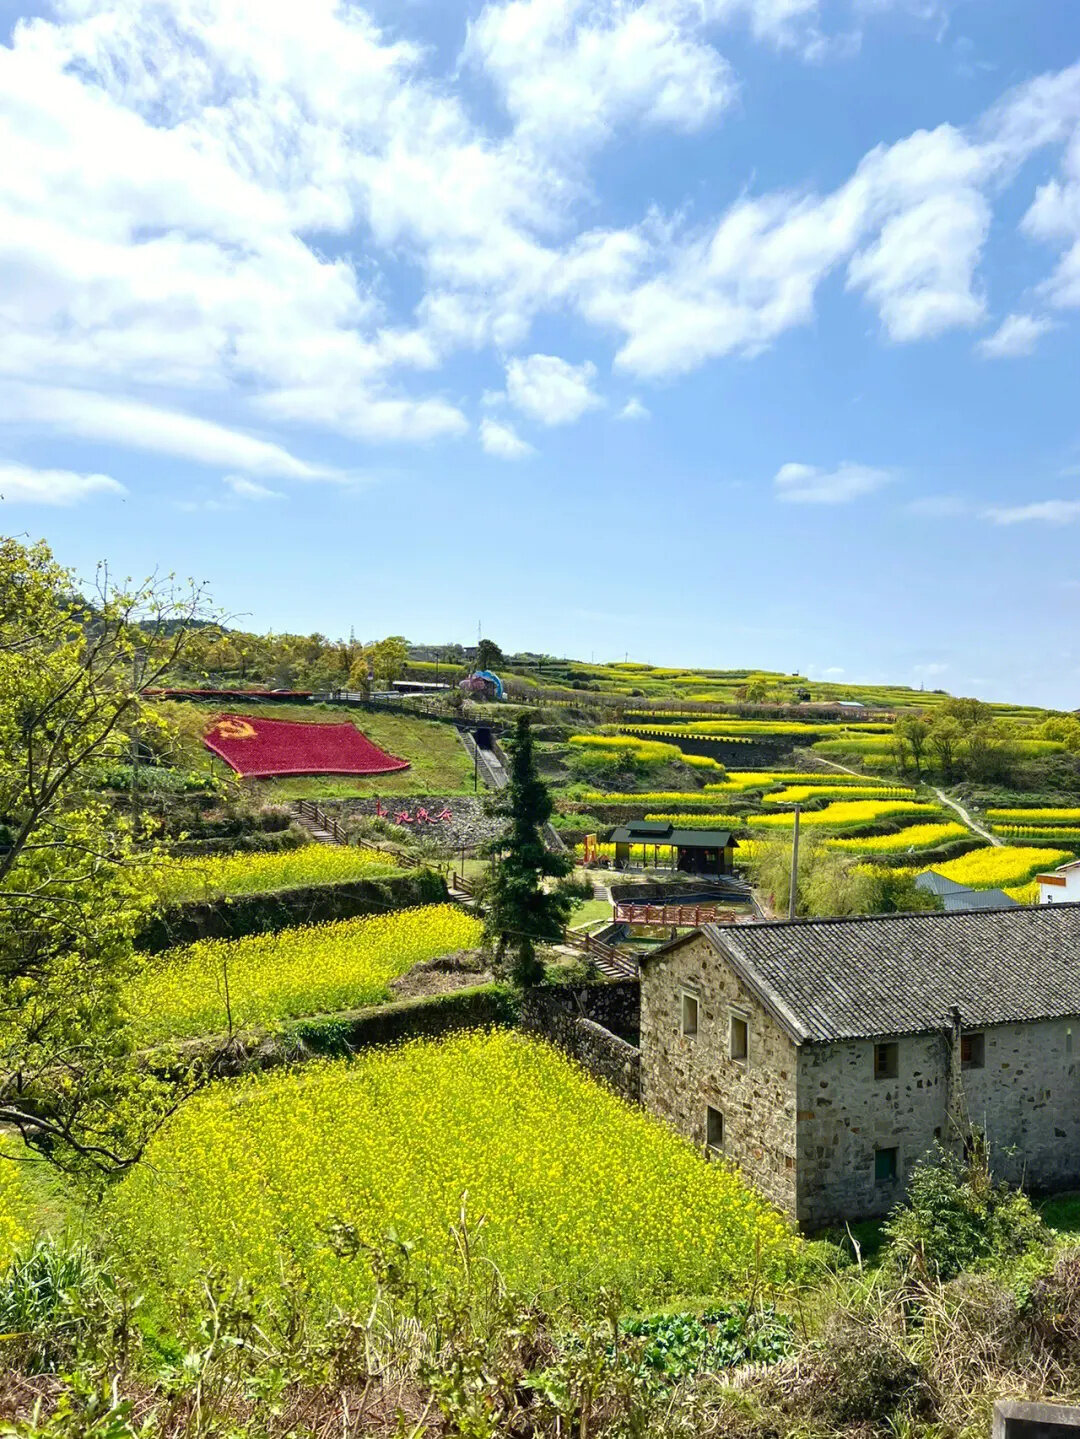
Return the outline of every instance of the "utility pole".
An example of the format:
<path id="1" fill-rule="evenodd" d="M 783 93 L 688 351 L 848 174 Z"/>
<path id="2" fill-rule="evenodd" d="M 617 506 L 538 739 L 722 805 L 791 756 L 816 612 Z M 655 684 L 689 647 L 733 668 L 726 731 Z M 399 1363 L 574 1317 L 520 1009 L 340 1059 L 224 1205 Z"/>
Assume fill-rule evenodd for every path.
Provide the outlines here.
<path id="1" fill-rule="evenodd" d="M 796 917 L 797 890 L 798 880 L 798 860 L 800 825 L 800 807 L 797 803 L 794 808 L 792 852 L 788 919 L 793 921 Z"/>

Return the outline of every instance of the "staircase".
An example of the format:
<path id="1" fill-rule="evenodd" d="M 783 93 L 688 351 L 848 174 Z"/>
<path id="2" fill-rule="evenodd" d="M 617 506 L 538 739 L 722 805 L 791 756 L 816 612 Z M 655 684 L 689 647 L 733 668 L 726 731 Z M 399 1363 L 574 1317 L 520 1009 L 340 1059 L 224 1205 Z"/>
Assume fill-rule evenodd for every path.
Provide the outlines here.
<path id="1" fill-rule="evenodd" d="M 290 807 L 295 819 L 311 836 L 314 841 L 326 844 L 348 844 L 347 835 L 336 819 L 329 816 L 313 801 L 301 799 L 293 802 Z"/>

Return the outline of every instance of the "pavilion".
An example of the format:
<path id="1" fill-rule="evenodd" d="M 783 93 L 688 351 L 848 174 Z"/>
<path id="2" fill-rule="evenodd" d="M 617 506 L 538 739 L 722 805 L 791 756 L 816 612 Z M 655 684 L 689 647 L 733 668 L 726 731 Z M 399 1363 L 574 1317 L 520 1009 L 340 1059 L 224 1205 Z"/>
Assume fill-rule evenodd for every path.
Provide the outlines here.
<path id="1" fill-rule="evenodd" d="M 733 873 L 733 852 L 738 842 L 733 839 L 729 831 L 676 828 L 671 822 L 655 821 L 632 821 L 613 830 L 611 841 L 615 846 L 615 868 L 621 870 L 630 866 L 632 847 L 642 846 L 643 862 L 647 865 L 649 846 L 653 848 L 653 865 L 660 868 L 659 847 L 670 847 L 674 856 L 674 869 L 685 873 L 707 875 L 724 875 Z"/>

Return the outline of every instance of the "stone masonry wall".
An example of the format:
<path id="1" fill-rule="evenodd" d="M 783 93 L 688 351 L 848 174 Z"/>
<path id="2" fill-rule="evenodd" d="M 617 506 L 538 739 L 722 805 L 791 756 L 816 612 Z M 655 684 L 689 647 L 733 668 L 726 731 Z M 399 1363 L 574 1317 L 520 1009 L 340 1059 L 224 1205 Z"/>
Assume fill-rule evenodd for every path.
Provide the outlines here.
<path id="1" fill-rule="evenodd" d="M 798 1183 L 797 1218 L 806 1228 L 885 1214 L 902 1195 L 912 1167 L 940 1139 L 956 1141 L 948 1116 L 950 1047 L 948 1033 L 899 1037 L 897 1078 L 874 1079 L 873 1045 L 870 1041 L 804 1046 L 799 1057 L 797 1143 Z M 968 1122 L 986 1132 L 996 1175 L 1041 1191 L 1080 1186 L 1080 1075 L 1072 1044 L 1080 1041 L 1080 1026 L 1073 1021 L 993 1026 L 984 1031 L 984 1066 L 960 1069 L 959 1106 Z M 875 1183 L 875 1149 L 897 1148 L 897 1181 Z"/>
<path id="2" fill-rule="evenodd" d="M 522 997 L 518 1022 L 520 1027 L 554 1043 L 628 1102 L 639 1103 L 641 1091 L 641 1053 L 636 1046 L 607 1027 L 605 1021 L 626 1030 L 636 1029 L 636 983 L 578 987 L 564 986 L 537 988 L 526 992 Z"/>
<path id="3" fill-rule="evenodd" d="M 700 935 L 657 959 L 643 963 L 641 986 L 641 1083 L 643 1105 L 699 1146 L 706 1140 L 706 1105 L 718 1109 L 724 1118 L 724 1153 L 742 1168 L 748 1180 L 778 1205 L 794 1214 L 796 1197 L 796 1095 L 797 1051 L 791 1040 L 730 969 L 706 938 Z M 729 1058 L 729 1026 L 732 1010 L 749 1021 L 749 1055 L 745 1065 Z M 682 1035 L 682 997 L 684 990 L 696 994 L 699 1004 L 698 1033 L 692 1037 Z"/>

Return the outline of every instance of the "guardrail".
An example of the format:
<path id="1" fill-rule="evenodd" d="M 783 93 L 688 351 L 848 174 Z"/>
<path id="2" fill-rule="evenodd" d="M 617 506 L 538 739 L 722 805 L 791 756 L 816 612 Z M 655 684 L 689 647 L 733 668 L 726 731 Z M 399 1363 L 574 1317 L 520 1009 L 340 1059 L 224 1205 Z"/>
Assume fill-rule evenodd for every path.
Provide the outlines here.
<path id="1" fill-rule="evenodd" d="M 335 817 L 328 815 L 315 801 L 300 799 L 293 802 L 294 812 L 300 817 L 311 821 L 314 825 L 328 833 L 336 843 L 347 846 L 353 843 L 346 829 Z M 409 869 L 419 867 L 420 862 L 412 856 L 396 847 L 382 844 L 377 841 L 366 838 L 362 841 L 363 847 L 377 850 L 396 860 L 404 868 Z"/>
<path id="2" fill-rule="evenodd" d="M 608 945 L 586 933 L 568 930 L 564 938 L 567 945 L 582 952 L 595 963 L 597 968 L 610 978 L 637 979 L 640 974 L 636 961 L 612 946 Z"/>
<path id="3" fill-rule="evenodd" d="M 623 923 L 697 928 L 706 923 L 735 923 L 736 911 L 713 906 L 691 905 L 656 905 L 619 902 L 614 904 L 613 921 Z"/>

